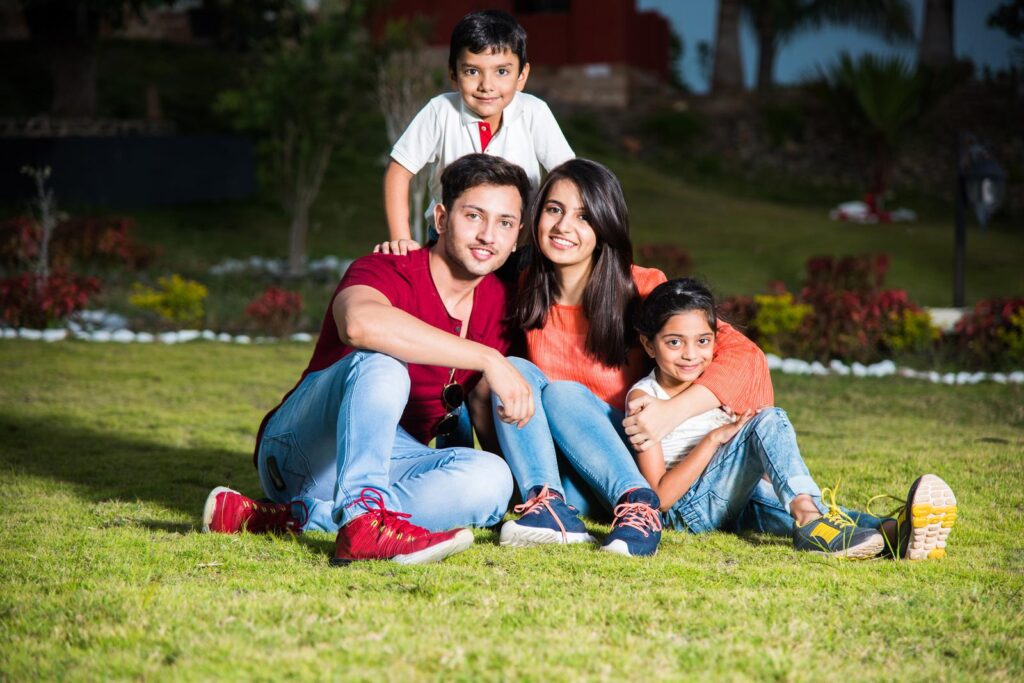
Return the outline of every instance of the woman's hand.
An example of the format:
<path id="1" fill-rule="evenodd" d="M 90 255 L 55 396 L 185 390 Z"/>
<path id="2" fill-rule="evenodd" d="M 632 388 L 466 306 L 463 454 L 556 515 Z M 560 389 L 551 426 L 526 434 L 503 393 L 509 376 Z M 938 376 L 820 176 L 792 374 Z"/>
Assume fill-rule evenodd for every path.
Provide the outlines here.
<path id="1" fill-rule="evenodd" d="M 410 252 L 421 248 L 420 244 L 414 240 L 410 239 L 400 239 L 380 243 L 374 246 L 372 253 L 378 253 L 400 255 L 405 255 Z"/>
<path id="2" fill-rule="evenodd" d="M 673 429 L 679 424 L 679 416 L 666 400 L 656 398 L 646 393 L 627 403 L 627 416 L 623 421 L 624 430 L 629 437 L 632 445 L 637 452 L 643 452 L 657 444 Z"/>

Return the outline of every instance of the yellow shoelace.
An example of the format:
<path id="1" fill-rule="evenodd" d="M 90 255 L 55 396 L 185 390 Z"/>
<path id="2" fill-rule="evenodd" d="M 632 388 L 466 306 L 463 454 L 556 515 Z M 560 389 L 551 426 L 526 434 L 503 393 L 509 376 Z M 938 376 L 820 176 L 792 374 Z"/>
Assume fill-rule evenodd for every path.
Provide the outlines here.
<path id="1" fill-rule="evenodd" d="M 894 518 L 906 508 L 906 500 L 890 494 L 880 494 L 870 498 L 865 507 L 865 511 L 872 516 L 886 518 Z M 883 515 L 875 513 L 872 509 L 872 504 L 879 500 L 888 499 L 899 502 L 897 506 L 889 512 Z"/>
<path id="2" fill-rule="evenodd" d="M 835 486 L 830 488 L 823 488 L 821 494 L 822 502 L 828 497 L 829 510 L 824 516 L 830 521 L 841 527 L 857 526 L 856 522 L 846 513 L 842 511 L 836 502 L 836 494 L 842 480 L 837 480 Z"/>

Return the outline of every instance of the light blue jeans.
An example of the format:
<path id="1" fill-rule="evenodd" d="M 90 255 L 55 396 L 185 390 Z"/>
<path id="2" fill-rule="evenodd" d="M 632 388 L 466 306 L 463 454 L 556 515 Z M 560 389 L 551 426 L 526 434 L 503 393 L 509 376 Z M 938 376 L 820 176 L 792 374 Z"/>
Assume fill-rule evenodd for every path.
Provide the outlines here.
<path id="1" fill-rule="evenodd" d="M 751 531 L 788 536 L 792 534 L 794 521 L 789 512 L 793 499 L 802 494 L 810 495 L 823 514 L 829 509 L 821 500 L 821 491 L 809 473 L 797 446 L 796 435 L 785 411 L 779 408 L 770 408 L 754 416 L 733 439 L 719 449 L 699 478 L 685 495 L 662 515 L 668 527 L 698 533 L 724 529 L 740 532 Z M 860 525 L 877 528 L 883 520 L 862 513 L 846 510 Z M 770 483 L 762 478 L 767 474 Z"/>
<path id="2" fill-rule="evenodd" d="M 604 517 L 628 490 L 649 486 L 640 473 L 629 449 L 621 425 L 624 413 L 609 406 L 580 383 L 565 381 L 549 381 L 535 365 L 523 359 L 513 357 L 508 359 L 531 385 L 535 408 L 535 415 L 521 428 L 502 422 L 495 411 L 495 426 L 502 451 L 524 499 L 532 488 L 545 485 L 561 494 L 585 516 Z M 496 411 L 499 404 L 498 398 L 492 395 L 492 405 Z"/>
<path id="3" fill-rule="evenodd" d="M 267 423 L 257 459 L 260 482 L 267 497 L 278 503 L 302 501 L 310 513 L 304 529 L 333 532 L 367 510 L 358 505 L 348 507 L 366 487 L 380 492 L 388 509 L 411 514 L 410 522 L 437 531 L 466 526 L 492 526 L 504 516 L 512 491 L 512 479 L 507 465 L 496 455 L 465 447 L 431 448 L 421 443 L 398 425 L 409 396 L 410 381 L 406 365 L 388 355 L 357 350 L 324 370 L 308 374 Z"/>

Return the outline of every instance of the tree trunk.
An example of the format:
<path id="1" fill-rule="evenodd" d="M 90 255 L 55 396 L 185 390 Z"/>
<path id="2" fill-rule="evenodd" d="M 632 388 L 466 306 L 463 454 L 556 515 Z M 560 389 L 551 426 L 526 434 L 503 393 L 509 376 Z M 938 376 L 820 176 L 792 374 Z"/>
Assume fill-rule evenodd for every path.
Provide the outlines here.
<path id="1" fill-rule="evenodd" d="M 941 67 L 954 61 L 953 38 L 953 0 L 925 0 L 923 28 L 918 55 L 918 66 Z"/>
<path id="2" fill-rule="evenodd" d="M 764 11 L 761 16 L 757 17 L 758 53 L 757 90 L 761 95 L 770 91 L 774 83 L 773 78 L 774 66 L 778 45 L 774 21 L 770 11 Z"/>
<path id="3" fill-rule="evenodd" d="M 720 0 L 718 7 L 716 35 L 714 51 L 714 61 L 711 86 L 711 94 L 716 95 L 727 92 L 734 92 L 743 90 L 743 74 L 740 47 L 739 32 L 740 7 L 739 0 Z"/>
<path id="4" fill-rule="evenodd" d="M 52 45 L 50 51 L 53 97 L 51 107 L 51 114 L 57 117 L 92 118 L 96 116 L 97 107 L 96 88 L 96 55 L 95 44 L 72 43 L 64 45 Z"/>
<path id="5" fill-rule="evenodd" d="M 41 0 L 37 2 L 23 1 L 24 16 L 33 41 L 40 46 L 49 59 L 53 91 L 51 113 L 56 116 L 90 118 L 96 115 L 96 47 L 99 31 L 100 13 L 94 4 L 69 0 Z"/>
<path id="6" fill-rule="evenodd" d="M 294 278 L 301 277 L 305 274 L 307 258 L 307 238 L 308 234 L 310 205 L 303 201 L 297 201 L 293 207 L 289 244 L 288 275 Z"/>

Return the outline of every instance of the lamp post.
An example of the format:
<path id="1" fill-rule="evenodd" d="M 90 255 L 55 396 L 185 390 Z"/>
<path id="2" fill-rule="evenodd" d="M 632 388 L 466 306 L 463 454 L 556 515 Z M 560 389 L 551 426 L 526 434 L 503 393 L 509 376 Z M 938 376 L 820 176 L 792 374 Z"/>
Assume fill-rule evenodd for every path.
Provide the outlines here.
<path id="1" fill-rule="evenodd" d="M 954 306 L 960 308 L 964 306 L 964 276 L 966 229 L 965 220 L 965 207 L 969 204 L 984 232 L 992 215 L 1000 206 L 1005 195 L 1006 174 L 986 148 L 979 144 L 972 134 L 962 134 L 958 142 L 957 181 L 955 211 L 954 261 Z"/>

